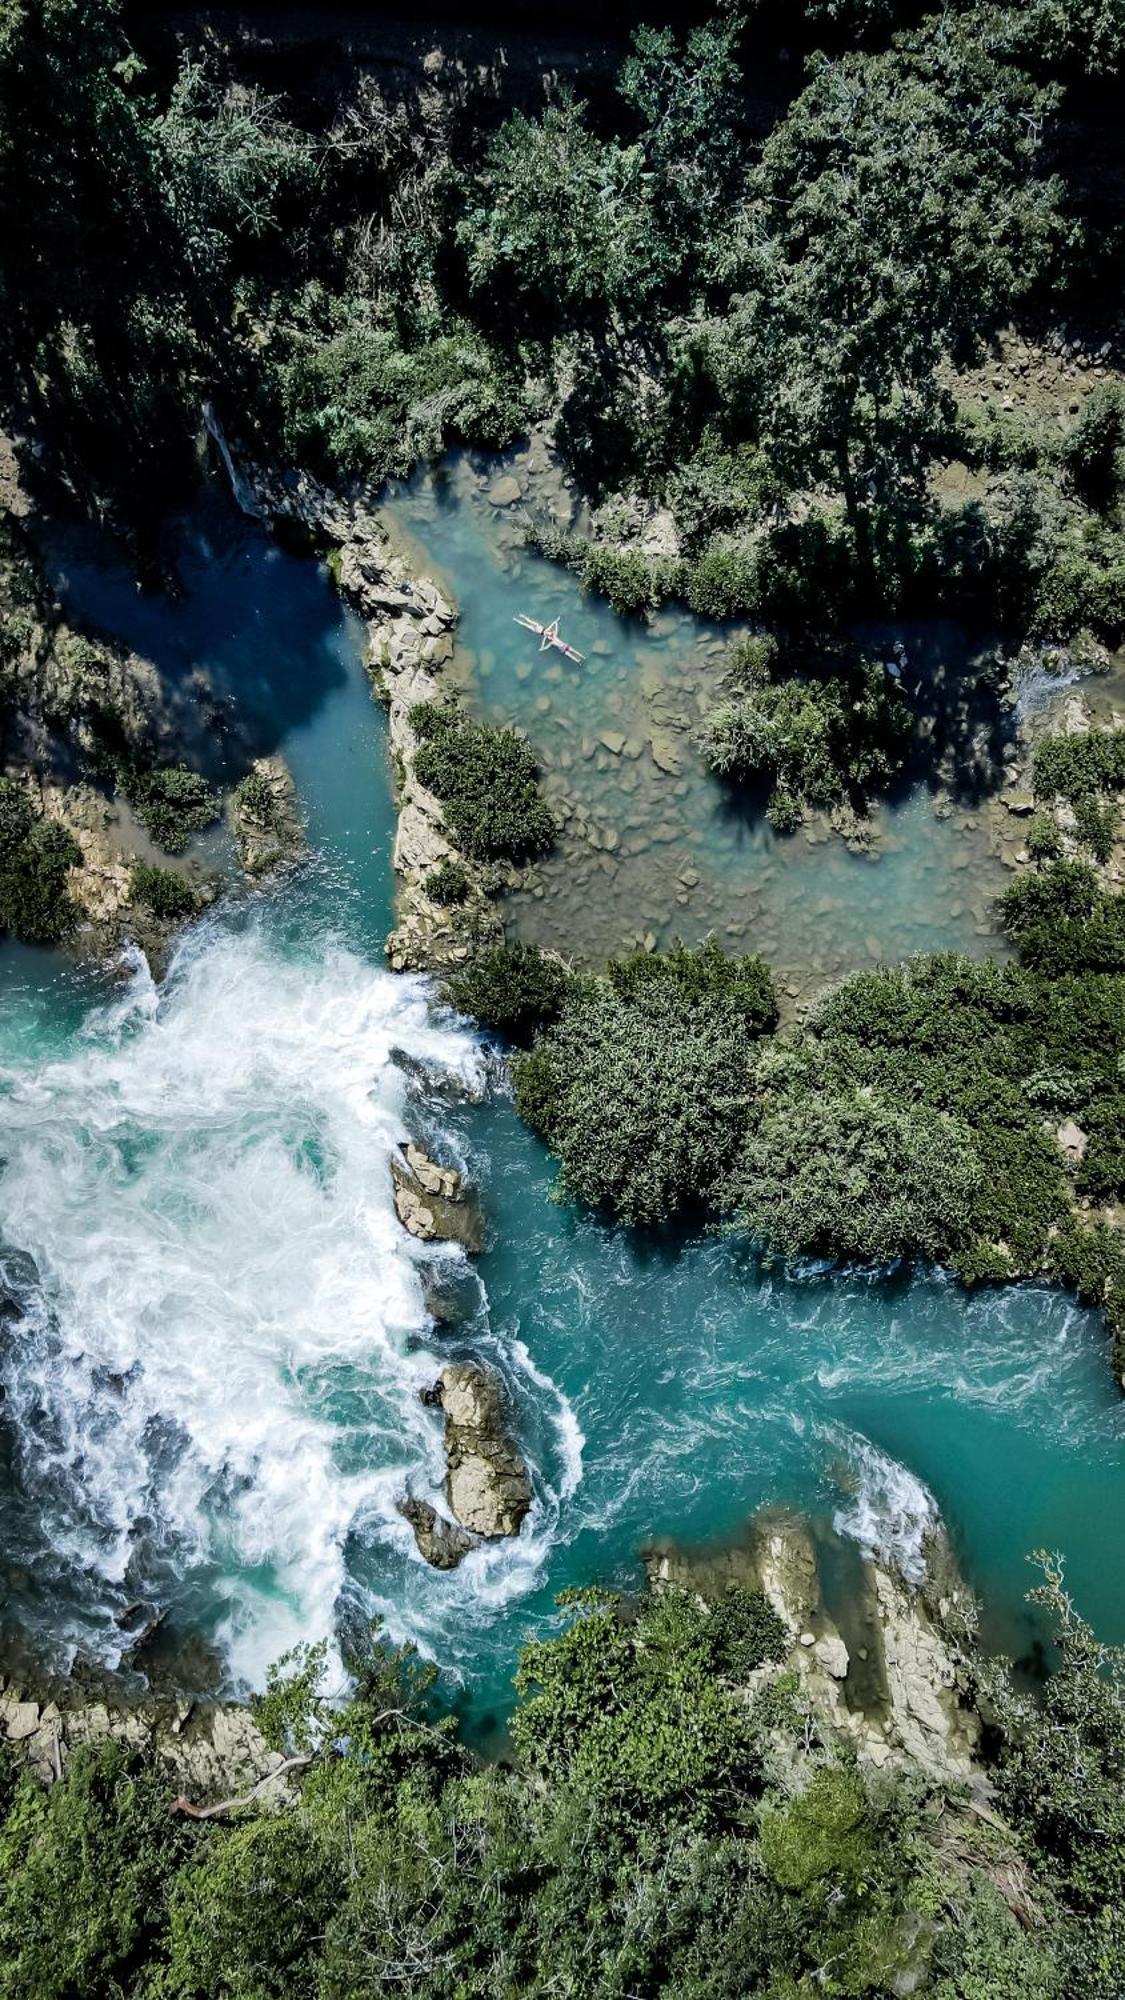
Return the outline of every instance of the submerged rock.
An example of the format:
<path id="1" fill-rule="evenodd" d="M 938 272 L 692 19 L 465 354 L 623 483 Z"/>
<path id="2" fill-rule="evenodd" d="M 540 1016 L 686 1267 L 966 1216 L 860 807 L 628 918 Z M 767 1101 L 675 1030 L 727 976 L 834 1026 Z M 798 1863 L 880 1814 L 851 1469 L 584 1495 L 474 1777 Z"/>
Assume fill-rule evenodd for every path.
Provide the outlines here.
<path id="1" fill-rule="evenodd" d="M 411 1141 L 401 1155 L 392 1155 L 391 1166 L 396 1214 L 406 1231 L 423 1242 L 458 1241 L 471 1254 L 478 1254 L 484 1243 L 483 1219 L 478 1205 L 463 1193 L 463 1177 L 453 1169 L 439 1166 L 421 1148 Z"/>
<path id="2" fill-rule="evenodd" d="M 522 498 L 522 490 L 518 480 L 513 474 L 505 473 L 494 479 L 487 489 L 487 497 L 495 507 L 505 508 L 515 504 Z"/>
<path id="3" fill-rule="evenodd" d="M 440 1399 L 445 1416 L 446 1490 L 451 1510 L 463 1527 L 487 1539 L 516 1535 L 531 1504 L 532 1488 L 524 1458 L 507 1432 L 502 1389 L 496 1377 L 476 1363 L 454 1363 L 441 1372 Z"/>

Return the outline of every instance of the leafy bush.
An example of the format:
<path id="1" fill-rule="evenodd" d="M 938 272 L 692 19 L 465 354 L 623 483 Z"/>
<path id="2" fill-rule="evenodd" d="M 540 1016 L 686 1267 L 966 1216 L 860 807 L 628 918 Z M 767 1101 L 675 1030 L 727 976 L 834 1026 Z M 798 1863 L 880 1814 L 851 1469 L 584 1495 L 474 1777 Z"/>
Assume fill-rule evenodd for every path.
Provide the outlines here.
<path id="1" fill-rule="evenodd" d="M 783 1662 L 789 1650 L 790 1637 L 784 1624 L 762 1593 L 739 1585 L 731 1585 L 709 1606 L 710 1614 L 705 1636 L 714 1670 L 736 1685 L 743 1684 L 763 1665 Z"/>
<path id="2" fill-rule="evenodd" d="M 1125 1793 L 1120 1782 L 1125 1765 L 1125 1650 L 1102 1645 L 1066 1595 L 1061 1558 L 1039 1551 L 1035 1558 L 1045 1580 L 1029 1595 L 1051 1613 L 1059 1660 L 1036 1701 L 1001 1678 L 993 1690 L 1002 1738 L 997 1774 L 998 1795 L 1004 1808 L 1025 1828 L 1037 1868 L 1058 1887 L 1069 1907 L 1095 1916 L 1120 1904 L 1125 1891 Z"/>
<path id="3" fill-rule="evenodd" d="M 684 568 L 679 592 L 690 609 L 699 617 L 720 621 L 755 616 L 762 601 L 757 552 L 754 548 L 717 536 Z"/>
<path id="4" fill-rule="evenodd" d="M 754 1731 L 747 1706 L 715 1677 L 711 1622 L 680 1592 L 661 1592 L 638 1622 L 623 1617 L 618 1602 L 590 1591 L 573 1600 L 579 1614 L 561 1638 L 528 1645 L 522 1655 L 515 1685 L 523 1698 L 513 1724 L 513 1740 L 529 1767 L 596 1798 L 602 1817 L 640 1829 L 657 1817 L 665 1827 L 726 1825 L 761 1781 Z"/>
<path id="5" fill-rule="evenodd" d="M 771 787 L 771 820 L 785 829 L 802 805 L 829 805 L 850 794 L 858 796 L 885 785 L 902 763 L 909 738 L 910 717 L 880 663 L 862 660 L 848 663 L 830 677 L 763 682 L 760 648 L 750 688 L 715 707 L 704 719 L 697 737 L 707 765 L 721 775 L 739 780 L 762 779 Z"/>
<path id="6" fill-rule="evenodd" d="M 856 1886 L 873 1864 L 875 1846 L 865 1789 L 857 1772 L 837 1766 L 821 1769 L 789 1805 L 764 1817 L 761 1836 L 762 1859 L 771 1876 L 782 1888 L 806 1892 L 834 1880 Z"/>
<path id="7" fill-rule="evenodd" d="M 135 815 L 157 844 L 170 854 L 177 855 L 185 851 L 193 834 L 210 824 L 218 815 L 219 799 L 202 775 L 185 766 L 145 767 L 135 764 L 122 767 L 120 782 Z"/>
<path id="8" fill-rule="evenodd" d="M 1102 889 L 1092 869 L 1085 863 L 1059 861 L 1035 875 L 1024 875 L 1011 884 L 1000 903 L 1003 927 L 1025 966 L 1050 975 L 1087 972 L 1119 973 L 1125 971 L 1125 900 Z"/>
<path id="9" fill-rule="evenodd" d="M 1062 833 L 1055 819 L 1047 812 L 1037 811 L 1028 823 L 1026 842 L 1028 851 L 1032 858 L 1039 862 L 1056 860 L 1061 857 L 1063 848 Z"/>
<path id="10" fill-rule="evenodd" d="M 374 320 L 367 301 L 346 297 L 341 300 L 312 300 L 309 329 L 292 341 L 290 357 L 279 372 L 278 385 L 283 439 L 294 457 L 332 475 L 358 475 L 377 481 L 391 473 L 408 474 L 420 459 L 436 457 L 450 445 L 461 443 L 499 450 L 510 444 L 526 424 L 527 404 L 518 383 L 484 336 L 463 322 L 414 345 L 405 345 L 395 330 Z"/>
<path id="11" fill-rule="evenodd" d="M 130 899 L 146 905 L 157 918 L 173 922 L 188 918 L 198 911 L 199 901 L 193 886 L 172 870 L 161 866 L 141 863 L 133 867 L 130 877 Z"/>
<path id="12" fill-rule="evenodd" d="M 664 955 L 640 955 L 611 965 L 604 977 L 572 980 L 560 1018 L 513 1067 L 517 1108 L 561 1160 L 560 1191 L 627 1222 L 653 1224 L 690 1209 L 726 1204 L 725 1178 L 735 1159 L 748 1104 L 748 1042 L 774 1024 L 777 1005 L 769 973 L 759 958 L 727 959 L 713 941 L 691 952 L 680 945 Z"/>
<path id="13" fill-rule="evenodd" d="M 1100 1093 L 1084 1114 L 1088 1142 L 1086 1151 L 1074 1175 L 1078 1191 L 1097 1201 L 1115 1202 L 1125 1197 L 1125 1090 Z"/>
<path id="14" fill-rule="evenodd" d="M 470 886 L 468 874 L 461 864 L 445 859 L 428 872 L 423 882 L 423 888 L 429 899 L 442 907 L 452 907 L 463 903 L 467 898 Z"/>
<path id="15" fill-rule="evenodd" d="M 881 1263 L 914 1254 L 945 1262 L 971 1237 L 983 1170 L 969 1130 L 962 1122 L 922 1106 L 902 1107 L 863 1092 L 821 1089 L 814 1094 L 794 1091 L 767 1097 L 763 1115 L 751 1126 L 736 1175 L 738 1220 L 758 1241 L 785 1255 L 808 1254 Z"/>
<path id="16" fill-rule="evenodd" d="M 263 828 L 273 827 L 277 815 L 278 801 L 273 788 L 262 771 L 250 770 L 234 789 L 233 802 L 236 810 Z"/>
<path id="17" fill-rule="evenodd" d="M 57 944 L 73 930 L 80 912 L 67 891 L 67 871 L 81 861 L 81 850 L 73 836 L 59 823 L 42 818 L 26 789 L 11 780 L 0 778 L 0 930 L 37 944 Z"/>
<path id="18" fill-rule="evenodd" d="M 1091 794 L 1125 790 L 1125 731 L 1096 730 L 1044 736 L 1036 746 L 1033 771 L 1036 797 L 1046 800 L 1062 798 L 1072 803 Z"/>
<path id="19" fill-rule="evenodd" d="M 1062 449 L 1062 462 L 1076 490 L 1089 505 L 1099 508 L 1110 507 L 1120 490 L 1123 464 L 1122 449 L 1125 444 L 1125 398 L 1117 384 L 1100 385 L 1087 397 L 1075 426 L 1065 440 Z"/>
<path id="20" fill-rule="evenodd" d="M 1086 1106 L 1119 1089 L 1118 1063 L 1125 1053 L 1125 982 L 1101 976 L 1049 978 L 1021 968 L 940 955 L 899 968 L 855 975 L 818 1004 L 805 1029 L 791 1032 L 763 1049 L 756 1066 L 756 1118 L 750 1133 L 775 1125 L 777 1154 L 763 1148 L 753 1155 L 768 1219 L 793 1224 L 790 1242 L 828 1219 L 839 1242 L 849 1242 L 848 1153 L 826 1143 L 830 1120 L 842 1104 L 847 1142 L 855 1147 L 861 1194 L 849 1251 L 891 1240 L 881 1218 L 898 1219 L 900 1244 L 914 1227 L 933 1246 L 944 1235 L 948 1258 L 967 1281 L 1051 1268 L 1058 1233 L 1066 1224 L 1072 1201 L 1061 1155 L 1043 1120 L 1086 1116 Z M 901 1183 L 890 1172 L 900 1148 L 908 1155 L 918 1114 L 922 1149 L 947 1130 L 951 1149 L 934 1163 L 932 1189 L 916 1177 L 908 1160 Z M 790 1182 L 780 1165 L 795 1130 L 804 1130 L 810 1139 Z M 880 1120 L 868 1116 L 873 1109 L 897 1114 L 870 1166 L 867 1147 L 878 1145 Z M 874 1192 L 883 1173 L 893 1184 L 877 1197 Z"/>
<path id="21" fill-rule="evenodd" d="M 567 997 L 571 977 L 558 961 L 535 947 L 517 940 L 480 950 L 448 976 L 445 988 L 454 1007 L 519 1044 L 529 1043 L 536 1031 L 557 1021 Z"/>
<path id="22" fill-rule="evenodd" d="M 440 800 L 455 843 L 472 858 L 521 860 L 549 848 L 556 834 L 552 815 L 538 792 L 536 761 L 531 751 L 514 730 L 470 720 L 452 708 L 423 703 L 412 710 L 410 720 L 418 741 L 413 761 L 416 778 Z"/>
<path id="23" fill-rule="evenodd" d="M 96 1750 L 79 1750 L 69 1758 L 65 1783 L 47 1792 L 29 1775 L 19 1780 L 0 1831 L 0 1942 L 5 2000 L 73 2000 L 77 1994 L 110 1997 L 132 1988 L 135 1971 L 162 1930 L 169 1892 L 177 1871 L 192 1847 L 191 1833 L 169 1811 L 168 1791 L 161 1774 L 110 1743 Z"/>
<path id="24" fill-rule="evenodd" d="M 1096 862 L 1103 864 L 1109 860 L 1117 834 L 1118 824 L 1118 808 L 1112 801 L 1101 801 L 1087 793 L 1078 799 L 1074 806 L 1075 835 L 1078 841 L 1093 857 Z"/>

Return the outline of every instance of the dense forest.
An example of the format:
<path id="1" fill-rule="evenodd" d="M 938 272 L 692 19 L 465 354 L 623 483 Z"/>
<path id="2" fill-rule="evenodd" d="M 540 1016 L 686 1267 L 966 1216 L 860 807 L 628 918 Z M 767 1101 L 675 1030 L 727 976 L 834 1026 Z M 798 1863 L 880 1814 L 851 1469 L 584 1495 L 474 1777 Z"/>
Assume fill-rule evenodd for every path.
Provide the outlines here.
<path id="1" fill-rule="evenodd" d="M 927 1993 L 952 2000 L 1116 2000 L 1124 1981 L 1125 1685 L 1121 1658 L 1101 1647 L 1071 1606 L 1058 1565 L 1046 1557 L 1039 1595 L 1054 1619 L 1061 1659 L 1040 1706 L 991 1667 L 978 1690 L 993 1722 L 992 1800 L 946 1792 L 912 1773 L 868 1775 L 826 1748 L 795 1676 L 780 1670 L 784 1632 L 763 1598 L 736 1587 L 706 1609 L 678 1591 L 634 1605 L 587 1591 L 570 1604 L 564 1631 L 523 1651 L 510 1757 L 482 1766 L 465 1748 L 430 1670 L 375 1645 L 355 1666 L 355 1694 L 342 1708 L 315 1693 L 322 1659 L 315 1650 L 282 1664 L 258 1710 L 274 1741 L 310 1761 L 297 1805 L 201 1825 L 175 1813 L 165 1775 L 114 1746 L 77 1754 L 52 1791 L 0 1766 L 0 1992 L 14 2000 L 108 2000 L 117 1995 L 213 2000 L 364 2000 L 398 1994 L 433 2000 L 555 1995 L 730 2000 Z"/>
<path id="2" fill-rule="evenodd" d="M 83 501 L 138 525 L 189 473 L 201 398 L 214 395 L 232 433 L 262 451 L 337 478 L 376 483 L 455 442 L 503 446 L 538 418 L 557 417 L 559 443 L 591 497 L 640 496 L 672 511 L 679 554 L 655 563 L 621 546 L 609 508 L 591 542 L 559 549 L 620 603 L 638 607 L 676 591 L 701 611 L 821 627 L 850 610 L 938 603 L 988 611 L 1013 631 L 1116 636 L 1125 624 L 1125 555 L 1118 513 L 1123 415 L 1115 382 L 1094 379 L 1067 431 L 959 400 L 958 377 L 1015 318 L 1028 335 L 1073 317 L 1098 350 L 1116 351 L 1112 280 L 1122 223 L 1109 176 L 1083 171 L 1082 108 L 1110 100 L 1125 33 L 1113 1 L 1039 0 L 1024 6 L 808 4 L 803 38 L 828 40 L 766 136 L 748 127 L 741 59 L 757 30 L 735 9 L 696 29 L 638 29 L 609 104 L 594 111 L 559 89 L 538 112 L 509 115 L 482 84 L 390 98 L 367 76 L 329 102 L 290 107 L 218 56 L 188 52 L 171 76 L 150 74 L 108 0 L 8 1 L 0 41 L 0 278 L 5 366 L 19 413 Z M 954 460 L 983 474 L 972 499 L 950 502 L 935 475 Z"/>

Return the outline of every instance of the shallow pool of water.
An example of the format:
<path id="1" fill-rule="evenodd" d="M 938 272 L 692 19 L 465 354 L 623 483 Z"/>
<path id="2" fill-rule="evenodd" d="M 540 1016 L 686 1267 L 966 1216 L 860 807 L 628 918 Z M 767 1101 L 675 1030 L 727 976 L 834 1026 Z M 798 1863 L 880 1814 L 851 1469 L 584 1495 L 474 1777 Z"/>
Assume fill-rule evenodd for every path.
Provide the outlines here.
<path id="1" fill-rule="evenodd" d="M 522 547 L 523 508 L 494 505 L 495 473 L 462 456 L 389 497 L 383 515 L 417 560 L 440 576 L 460 612 L 456 666 L 474 709 L 525 729 L 543 768 L 543 791 L 568 815 L 557 847 L 508 901 L 517 931 L 534 941 L 595 962 L 646 939 L 657 946 L 714 933 L 731 949 L 759 949 L 797 991 L 860 965 L 901 959 L 916 950 L 958 949 L 977 955 L 996 948 L 995 901 L 1008 879 L 991 825 L 970 803 L 1003 764 L 1002 720 L 991 718 L 992 758 L 955 799 L 918 781 L 872 814 L 876 841 L 870 854 L 852 852 L 821 816 L 791 837 L 774 835 L 760 807 L 707 773 L 692 740 L 700 718 L 719 696 L 728 644 L 726 634 L 673 607 L 645 621 L 619 619 L 604 602 L 585 595 L 575 577 Z M 950 662 L 971 675 L 975 651 L 953 626 L 903 627 L 910 661 L 903 679 L 911 699 L 942 709 L 941 682 Z M 561 621 L 562 634 L 586 657 L 580 666 L 539 650 L 538 640 L 515 622 L 518 612 Z"/>
<path id="2" fill-rule="evenodd" d="M 477 1727 L 504 1711 L 518 1643 L 551 1622 L 556 1590 L 596 1579 L 636 1582 L 640 1547 L 653 1535 L 729 1535 L 760 1502 L 794 1501 L 916 1567 L 925 1525 L 939 1509 L 988 1608 L 988 1637 L 1020 1650 L 1028 1643 L 1025 1552 L 1041 1542 L 1067 1550 L 1074 1593 L 1110 1637 L 1125 1638 L 1125 1583 L 1105 1544 L 1125 1505 L 1125 1421 L 1096 1318 L 1038 1286 L 965 1295 L 939 1275 L 764 1277 L 732 1241 L 640 1242 L 554 1204 L 549 1161 L 514 1116 L 492 1059 L 466 1026 L 434 1011 L 424 982 L 397 979 L 382 968 L 392 829 L 383 714 L 369 696 L 356 625 L 341 610 L 323 570 L 278 556 L 255 528 L 221 507 L 184 532 L 180 605 L 139 604 L 102 565 L 70 566 L 71 599 L 139 641 L 137 616 L 181 672 L 202 664 L 237 704 L 247 674 L 256 743 L 289 756 L 309 815 L 312 857 L 281 889 L 220 908 L 187 935 L 162 990 L 139 968 L 119 987 L 37 954 L 8 952 L 0 1027 L 0 1244 L 7 1304 L 0 1342 L 0 1528 L 8 1634 L 17 1624 L 57 1657 L 119 1658 L 159 1612 L 155 1649 L 183 1671 L 192 1646 L 215 1649 L 230 1676 L 252 1683 L 293 1639 L 361 1628 L 374 1616 L 460 1674 Z M 394 1503 L 405 1487 L 432 1493 L 442 1474 L 438 1431 L 417 1395 L 448 1355 L 482 1354 L 507 1381 L 535 1478 L 536 1501 L 521 1538 L 475 1555 L 450 1576 L 422 1564 Z M 388 1155 L 413 1130 L 467 1165 L 482 1186 L 491 1244 L 476 1269 L 408 1242 L 391 1213 Z M 461 1323 L 442 1332 L 425 1307 L 434 1284 L 458 1297 Z M 811 885 L 838 850 L 798 850 Z M 883 884 L 888 861 L 855 864 L 857 885 Z"/>

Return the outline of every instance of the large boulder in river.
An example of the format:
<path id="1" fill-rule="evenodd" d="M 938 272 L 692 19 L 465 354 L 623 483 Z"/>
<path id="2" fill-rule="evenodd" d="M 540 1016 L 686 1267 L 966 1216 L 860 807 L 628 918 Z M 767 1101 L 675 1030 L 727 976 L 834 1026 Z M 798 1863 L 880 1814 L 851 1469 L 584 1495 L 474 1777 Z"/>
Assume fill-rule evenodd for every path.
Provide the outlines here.
<path id="1" fill-rule="evenodd" d="M 405 1230 L 420 1241 L 457 1241 L 473 1255 L 483 1248 L 483 1223 L 478 1205 L 464 1194 L 463 1177 L 453 1169 L 439 1165 L 413 1141 L 391 1159 L 395 1211 Z"/>
<path id="2" fill-rule="evenodd" d="M 451 1511 L 464 1528 L 487 1539 L 517 1534 L 531 1502 L 532 1488 L 525 1461 L 506 1429 L 502 1387 L 495 1376 L 475 1363 L 456 1363 L 441 1371 L 438 1396 L 445 1415 L 446 1491 Z"/>
<path id="3" fill-rule="evenodd" d="M 295 784 L 287 765 L 279 755 L 258 758 L 245 778 L 235 789 L 228 802 L 227 815 L 242 870 L 256 878 L 298 858 L 305 848 L 305 834 Z"/>

